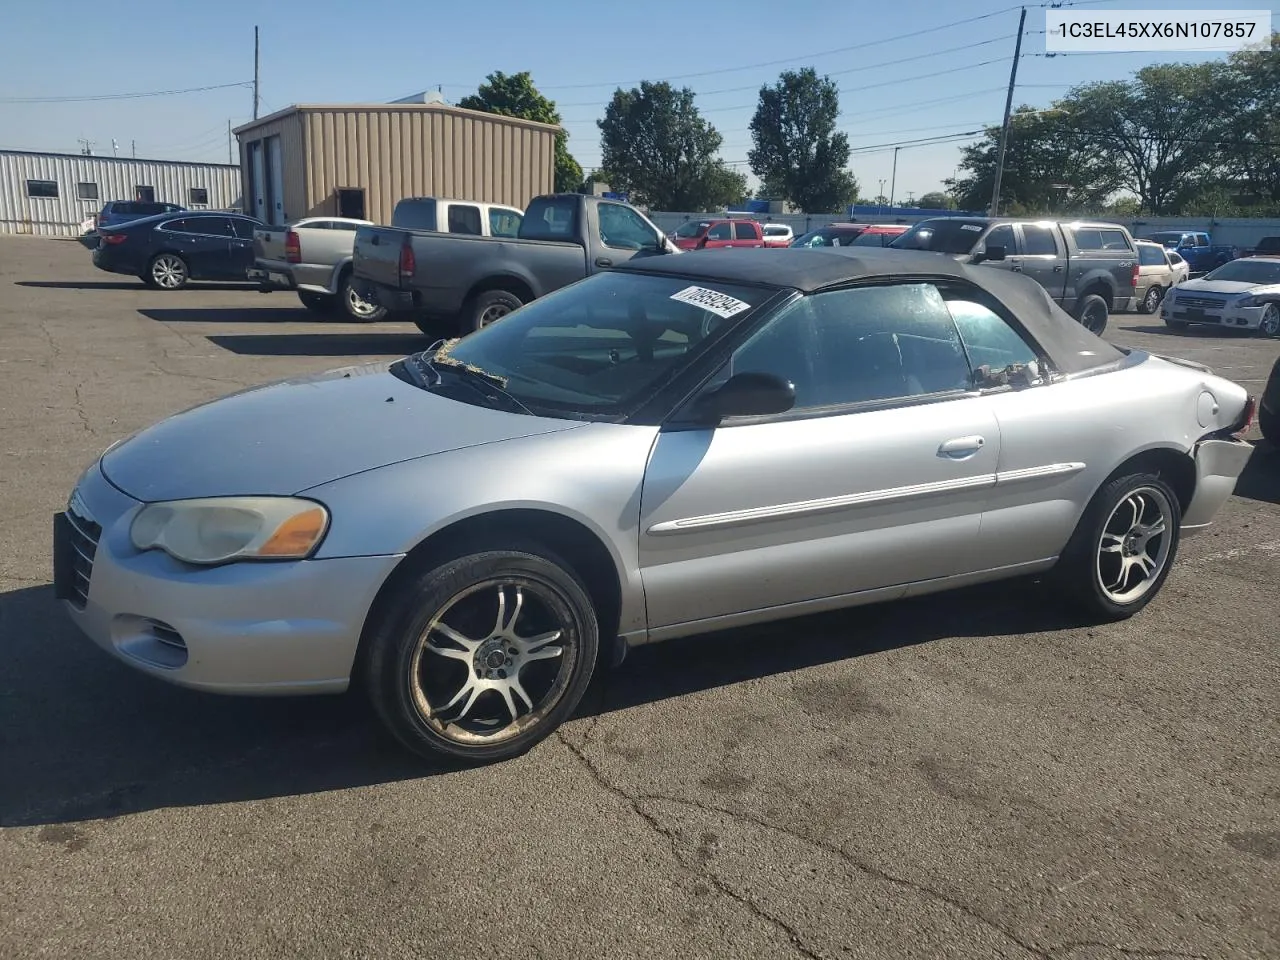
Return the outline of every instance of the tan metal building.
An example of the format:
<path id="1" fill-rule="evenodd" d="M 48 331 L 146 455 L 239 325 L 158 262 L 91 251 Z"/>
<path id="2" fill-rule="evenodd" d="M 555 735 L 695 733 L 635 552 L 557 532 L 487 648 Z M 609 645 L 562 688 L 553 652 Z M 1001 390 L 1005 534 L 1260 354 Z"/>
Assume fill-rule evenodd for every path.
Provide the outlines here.
<path id="1" fill-rule="evenodd" d="M 392 104 L 295 105 L 237 128 L 246 212 L 269 223 L 283 224 L 314 215 L 351 216 L 389 224 L 394 204 L 406 196 L 435 196 L 512 205 L 523 209 L 532 197 L 553 190 L 555 126 L 434 103 L 400 103 Z"/>

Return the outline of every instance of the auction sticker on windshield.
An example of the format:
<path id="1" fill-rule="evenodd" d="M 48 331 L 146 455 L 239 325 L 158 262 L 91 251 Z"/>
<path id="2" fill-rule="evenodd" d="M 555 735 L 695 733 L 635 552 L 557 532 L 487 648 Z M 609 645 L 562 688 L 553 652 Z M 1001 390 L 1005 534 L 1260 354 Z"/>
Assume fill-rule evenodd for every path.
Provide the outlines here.
<path id="1" fill-rule="evenodd" d="M 723 293 L 710 289 L 697 286 L 690 286 L 672 295 L 670 299 L 691 304 L 713 313 L 723 318 L 728 318 L 751 308 L 750 304 Z"/>

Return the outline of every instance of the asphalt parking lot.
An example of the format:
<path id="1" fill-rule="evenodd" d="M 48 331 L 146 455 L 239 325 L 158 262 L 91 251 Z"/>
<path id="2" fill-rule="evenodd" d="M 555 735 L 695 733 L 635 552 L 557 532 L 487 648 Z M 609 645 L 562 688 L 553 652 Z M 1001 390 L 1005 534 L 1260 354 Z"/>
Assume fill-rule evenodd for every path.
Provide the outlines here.
<path id="1" fill-rule="evenodd" d="M 1215 530 L 1187 541 L 1161 597 L 1139 617 L 1118 626 L 1082 627 L 1021 586 L 1009 584 L 643 649 L 592 690 L 578 718 L 522 759 L 464 772 L 427 769 L 386 742 L 356 697 L 248 701 L 171 689 L 111 661 L 76 632 L 51 597 L 50 523 L 83 468 L 111 442 L 183 408 L 260 381 L 420 349 L 427 341 L 409 324 L 318 323 L 290 296 L 215 284 L 166 293 L 96 271 L 78 243 L 0 237 L 0 751 L 0 957 L 689 958 L 1248 958 L 1280 956 L 1280 589 L 1280 453 L 1262 443 Z M 1280 344 L 1222 332 L 1172 336 L 1152 317 L 1113 317 L 1114 341 L 1197 360 L 1259 392 Z"/>

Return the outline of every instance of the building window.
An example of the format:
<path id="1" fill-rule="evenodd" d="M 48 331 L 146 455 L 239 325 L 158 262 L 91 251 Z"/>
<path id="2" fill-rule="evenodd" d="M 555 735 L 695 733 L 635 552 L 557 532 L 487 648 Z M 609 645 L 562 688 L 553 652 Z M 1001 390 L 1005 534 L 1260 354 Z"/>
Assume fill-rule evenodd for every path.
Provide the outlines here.
<path id="1" fill-rule="evenodd" d="M 99 199 L 99 191 L 98 184 L 94 182 L 79 182 L 77 185 L 77 198 L 80 200 L 86 200 L 95 201 Z"/>
<path id="2" fill-rule="evenodd" d="M 135 199 L 140 202 L 155 203 L 155 191 L 153 186 L 147 185 L 137 185 L 135 188 Z"/>
<path id="3" fill-rule="evenodd" d="M 33 198 L 59 198 L 58 182 L 52 180 L 27 180 L 27 196 Z"/>
<path id="4" fill-rule="evenodd" d="M 193 187 L 189 189 L 189 205 L 194 207 L 197 206 L 207 206 L 209 202 L 208 189 L 201 187 Z"/>

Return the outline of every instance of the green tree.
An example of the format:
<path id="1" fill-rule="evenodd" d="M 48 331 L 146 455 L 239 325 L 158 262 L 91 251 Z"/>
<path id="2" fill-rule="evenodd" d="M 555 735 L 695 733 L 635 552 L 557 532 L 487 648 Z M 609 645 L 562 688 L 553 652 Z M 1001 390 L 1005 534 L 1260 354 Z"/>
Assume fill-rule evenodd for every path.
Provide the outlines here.
<path id="1" fill-rule="evenodd" d="M 645 82 L 627 91 L 617 89 L 597 125 L 601 131 L 602 165 L 614 176 L 611 185 L 630 194 L 632 201 L 656 210 L 701 212 L 716 209 L 741 197 L 746 189 L 746 177 L 728 168 L 717 155 L 724 138 L 700 114 L 695 105 L 693 90 L 673 88 L 668 82 Z"/>
<path id="2" fill-rule="evenodd" d="M 839 103 L 837 86 L 828 77 L 819 78 L 812 67 L 797 71 L 784 71 L 775 85 L 761 87 L 758 105 L 750 125 L 754 146 L 748 154 L 752 172 L 764 182 L 783 190 L 785 198 L 805 212 L 815 214 L 837 212 L 857 199 L 858 182 L 846 168 L 850 152 L 847 135 L 836 131 Z"/>
<path id="3" fill-rule="evenodd" d="M 1226 174 L 1259 199 L 1263 205 L 1273 210 L 1280 207 L 1280 127 L 1280 58 L 1275 50 L 1280 44 L 1280 32 L 1273 33 L 1269 50 L 1243 51 L 1231 55 L 1222 74 L 1225 98 L 1223 142 L 1219 149 L 1219 159 Z"/>
<path id="4" fill-rule="evenodd" d="M 927 209 L 954 209 L 954 202 L 946 193 L 939 191 L 934 191 L 927 193 L 920 197 L 917 204 L 920 208 Z"/>
<path id="5" fill-rule="evenodd" d="M 554 102 L 541 94 L 534 85 L 528 71 L 507 75 L 499 71 L 490 74 L 474 95 L 463 98 L 458 105 L 463 108 L 525 119 L 560 126 L 561 119 Z M 557 192 L 575 191 L 583 182 L 583 170 L 569 152 L 567 147 L 568 133 L 561 130 L 555 139 L 555 164 L 554 187 Z"/>
<path id="6" fill-rule="evenodd" d="M 1001 183 L 1000 212 L 1006 214 L 1035 214 L 1074 211 L 1085 212 L 1100 208 L 1125 181 L 1112 149 L 1082 149 L 1075 134 L 1078 122 L 1061 102 L 1047 111 L 1024 105 L 1013 111 Z M 987 127 L 982 138 L 961 148 L 960 175 L 944 182 L 959 209 L 985 211 L 991 203 L 1001 130 L 999 126 Z"/>

